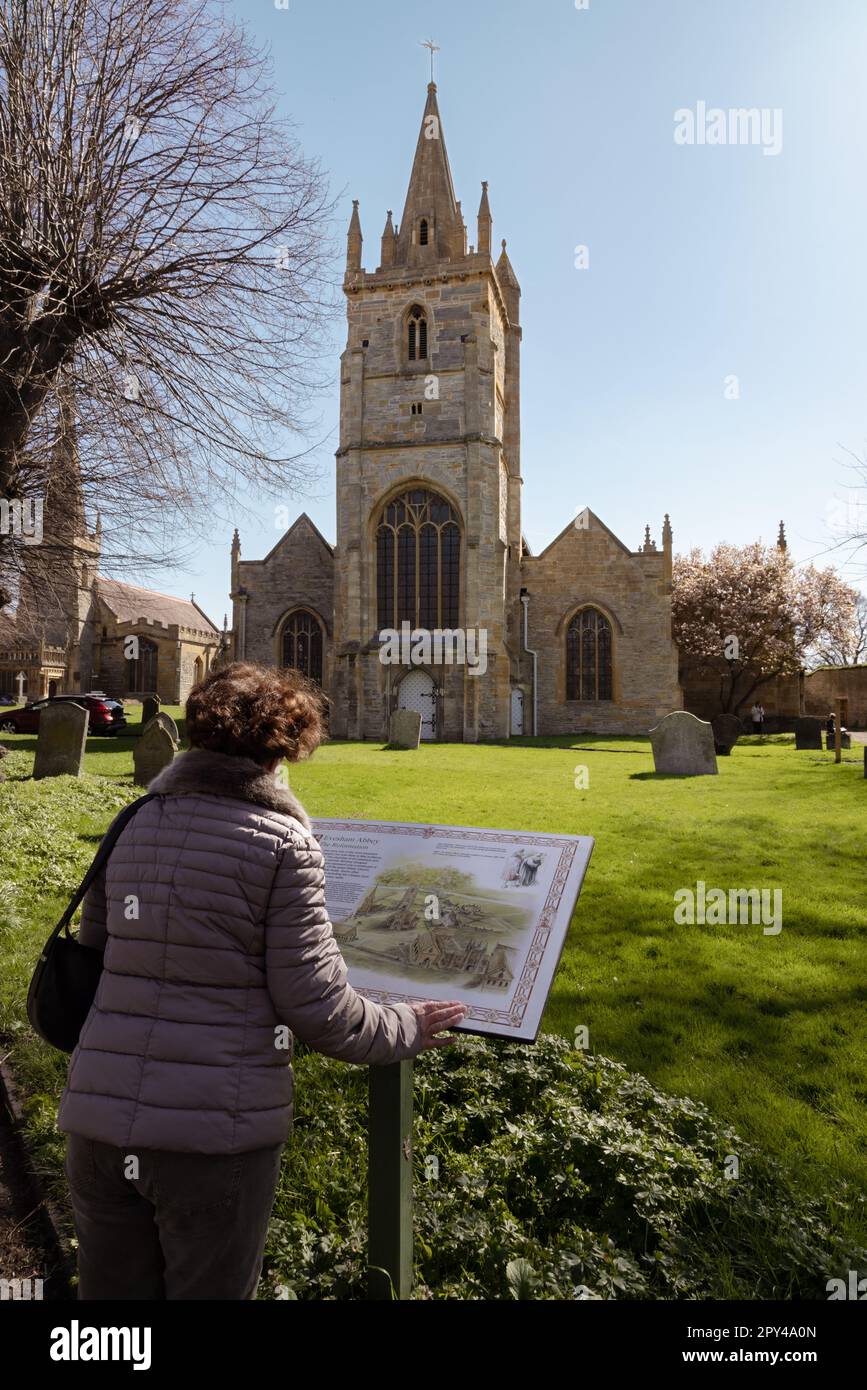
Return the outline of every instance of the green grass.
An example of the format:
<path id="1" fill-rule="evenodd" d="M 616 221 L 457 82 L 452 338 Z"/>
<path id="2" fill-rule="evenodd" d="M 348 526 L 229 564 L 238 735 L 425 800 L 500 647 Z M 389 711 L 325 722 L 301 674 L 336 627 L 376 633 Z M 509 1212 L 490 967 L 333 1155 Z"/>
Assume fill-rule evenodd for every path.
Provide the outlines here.
<path id="1" fill-rule="evenodd" d="M 741 741 L 715 778 L 655 778 L 647 741 L 587 738 L 513 741 L 510 745 L 425 745 L 416 753 L 386 751 L 374 744 L 331 744 L 293 772 L 293 785 L 312 815 L 425 821 L 593 835 L 597 844 L 541 1027 L 571 1039 L 578 1024 L 588 1026 L 591 1052 L 623 1063 L 666 1092 L 691 1097 L 789 1171 L 801 1186 L 819 1196 L 841 1177 L 867 1187 L 867 1044 L 862 1020 L 867 999 L 867 914 L 864 899 L 866 790 L 858 747 L 838 767 L 827 754 L 795 751 L 790 737 Z M 89 741 L 87 779 L 35 783 L 14 779 L 0 791 L 0 835 L 6 923 L 0 1027 L 20 1025 L 20 992 L 32 967 L 33 949 L 49 929 L 115 806 L 133 795 L 131 739 Z M 782 889 L 783 931 L 766 937 L 760 925 L 675 926 L 674 893 L 702 879 L 709 887 Z M 55 1061 L 29 1039 L 21 1055 L 35 1090 L 52 1089 Z M 4 736 L 15 774 L 27 771 L 34 739 Z M 863 1241 L 867 1232 L 861 1209 L 851 1212 L 851 1233 Z M 576 790 L 575 768 L 589 769 L 589 789 Z"/>

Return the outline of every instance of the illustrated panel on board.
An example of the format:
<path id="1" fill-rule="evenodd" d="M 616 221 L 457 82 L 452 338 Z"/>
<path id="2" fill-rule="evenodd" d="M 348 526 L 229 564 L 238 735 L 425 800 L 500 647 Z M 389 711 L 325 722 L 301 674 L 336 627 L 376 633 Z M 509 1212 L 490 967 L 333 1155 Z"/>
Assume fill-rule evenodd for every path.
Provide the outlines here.
<path id="1" fill-rule="evenodd" d="M 322 819 L 312 826 L 327 858 L 327 908 L 355 990 L 375 1001 L 388 1004 L 436 999 L 464 1001 L 469 1011 L 460 1030 L 522 1041 L 534 1042 L 594 844 L 590 837 L 461 827 Z"/>

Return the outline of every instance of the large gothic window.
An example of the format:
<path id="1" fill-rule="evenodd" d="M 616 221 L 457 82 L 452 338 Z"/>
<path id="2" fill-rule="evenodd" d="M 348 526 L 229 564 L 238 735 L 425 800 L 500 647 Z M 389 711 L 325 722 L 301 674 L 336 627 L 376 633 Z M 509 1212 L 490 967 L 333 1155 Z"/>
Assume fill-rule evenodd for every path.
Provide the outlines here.
<path id="1" fill-rule="evenodd" d="M 416 304 L 410 311 L 408 322 L 408 355 L 410 361 L 427 359 L 428 354 L 428 325 L 424 310 Z"/>
<path id="2" fill-rule="evenodd" d="M 567 633 L 567 699 L 586 701 L 612 701 L 612 632 L 609 620 L 595 608 L 585 608 L 577 613 L 570 623 Z"/>
<path id="3" fill-rule="evenodd" d="M 447 500 L 435 493 L 422 489 L 414 489 L 395 498 L 382 510 L 377 531 L 377 587 L 379 628 L 398 628 L 406 620 L 416 629 L 455 628 L 459 621 L 460 579 L 460 529 L 456 514 Z"/>
<path id="4" fill-rule="evenodd" d="M 315 616 L 307 610 L 297 610 L 287 619 L 282 632 L 282 665 L 294 669 L 321 685 L 323 668 L 323 639 L 321 625 Z"/>

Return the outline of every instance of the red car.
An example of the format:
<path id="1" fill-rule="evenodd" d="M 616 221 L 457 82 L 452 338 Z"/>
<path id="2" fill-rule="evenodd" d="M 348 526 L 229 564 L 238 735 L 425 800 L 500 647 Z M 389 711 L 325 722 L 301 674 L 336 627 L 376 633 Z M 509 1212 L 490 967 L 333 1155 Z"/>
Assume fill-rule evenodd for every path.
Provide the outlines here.
<path id="1" fill-rule="evenodd" d="M 88 733 L 95 735 L 113 735 L 122 733 L 126 728 L 126 719 L 123 705 L 118 701 L 91 695 L 69 695 L 42 699 L 17 710 L 0 711 L 0 733 L 38 733 L 40 712 L 49 706 L 65 703 L 74 703 L 87 709 L 89 716 Z"/>

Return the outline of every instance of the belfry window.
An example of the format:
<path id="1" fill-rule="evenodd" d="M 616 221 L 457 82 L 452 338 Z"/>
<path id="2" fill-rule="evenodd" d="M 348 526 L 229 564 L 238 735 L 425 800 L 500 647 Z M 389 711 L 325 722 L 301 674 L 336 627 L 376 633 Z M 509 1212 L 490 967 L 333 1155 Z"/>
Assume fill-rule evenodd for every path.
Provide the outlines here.
<path id="1" fill-rule="evenodd" d="M 410 311 L 408 322 L 408 355 L 410 361 L 427 359 L 428 354 L 428 326 L 424 310 L 416 304 Z"/>
<path id="2" fill-rule="evenodd" d="M 428 629 L 457 627 L 459 620 L 460 579 L 460 526 L 454 510 L 444 497 L 424 489 L 413 489 L 393 499 L 382 511 L 376 535 L 378 619 L 379 629 L 399 629 L 402 622 L 407 620 L 414 628 Z"/>
<path id="3" fill-rule="evenodd" d="M 422 219 L 420 223 L 419 234 L 419 244 L 425 246 L 429 244 L 429 225 L 427 219 Z"/>
<path id="4" fill-rule="evenodd" d="M 567 676 L 567 699 L 594 702 L 612 700 L 612 632 L 610 622 L 601 612 L 592 607 L 583 609 L 576 614 L 568 628 L 566 642 Z"/>
<path id="5" fill-rule="evenodd" d="M 321 625 L 313 614 L 306 610 L 298 610 L 289 617 L 283 629 L 282 638 L 282 665 L 297 670 L 318 684 L 322 683 L 323 655 L 323 641 Z"/>

